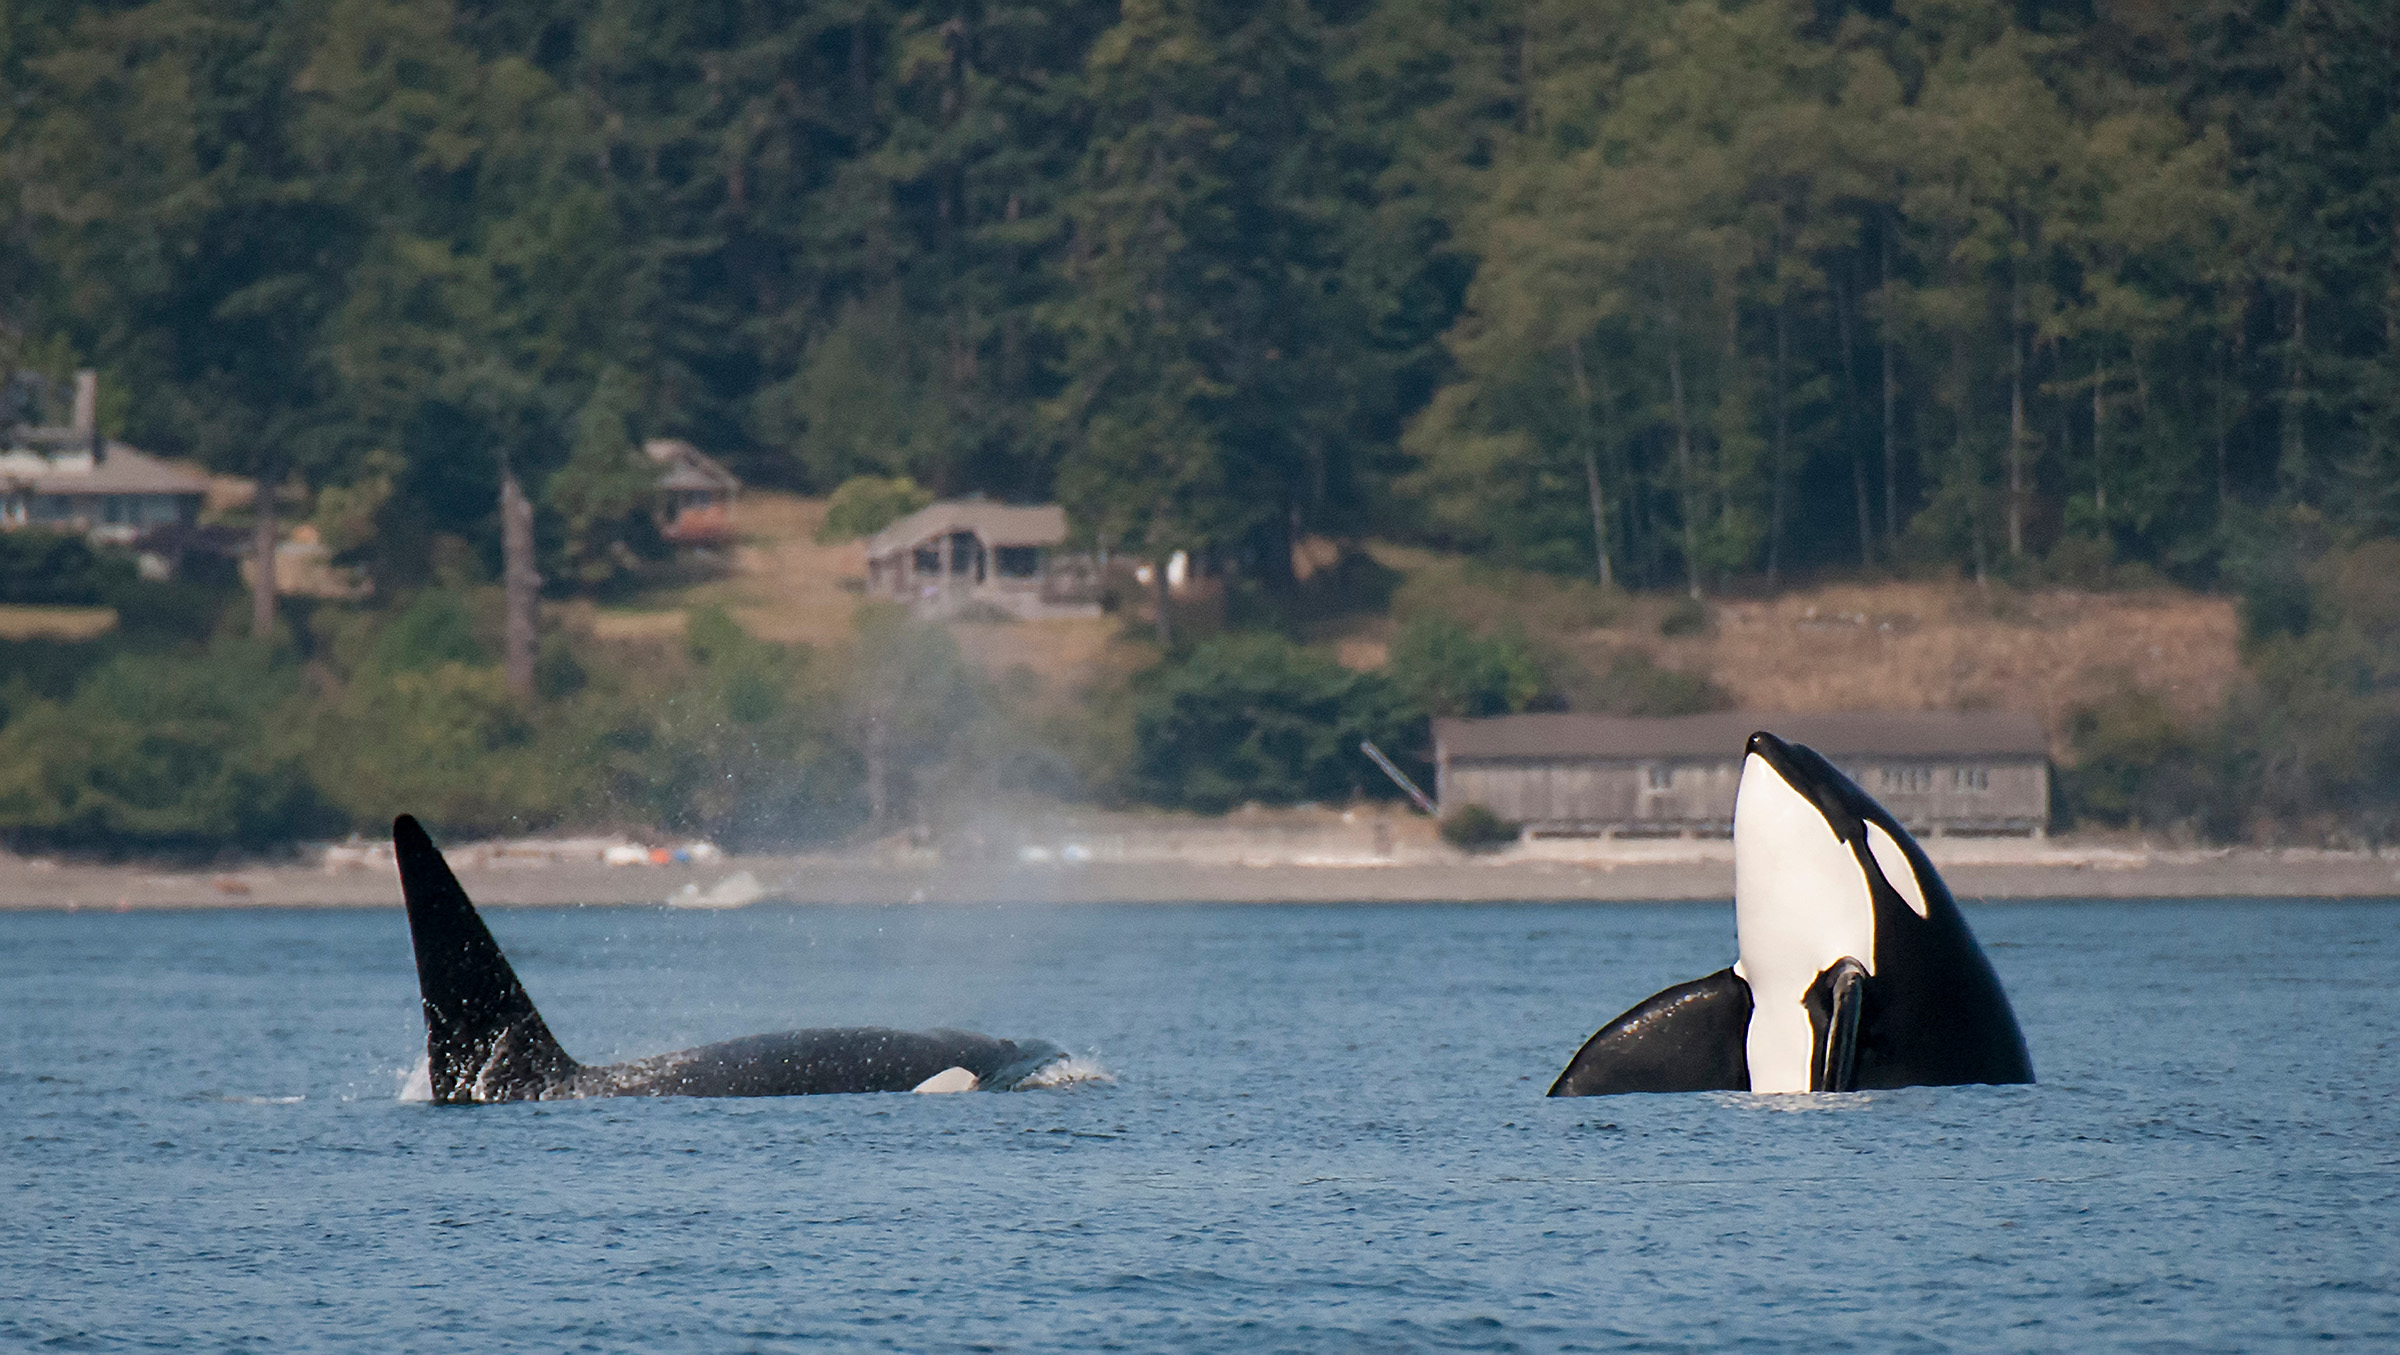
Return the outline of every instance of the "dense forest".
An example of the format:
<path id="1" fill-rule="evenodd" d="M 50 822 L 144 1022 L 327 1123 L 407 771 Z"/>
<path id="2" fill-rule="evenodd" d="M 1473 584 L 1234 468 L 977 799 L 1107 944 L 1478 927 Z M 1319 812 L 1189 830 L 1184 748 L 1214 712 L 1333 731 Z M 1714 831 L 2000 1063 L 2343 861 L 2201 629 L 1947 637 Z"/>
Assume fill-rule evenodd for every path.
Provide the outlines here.
<path id="1" fill-rule="evenodd" d="M 2372 1 L 1688 0 L 1052 0 L 606 0 L 576 5 L 405 0 L 3 0 L 0 49 L 0 370 L 100 367 L 110 428 L 137 445 L 286 486 L 353 524 L 339 545 L 397 591 L 438 578 L 444 534 L 499 562 L 501 476 L 525 482 L 552 591 L 604 585 L 641 521 L 640 438 L 687 436 L 759 483 L 824 492 L 858 475 L 907 476 L 937 493 L 1064 501 L 1089 544 L 1153 559 L 1177 549 L 1267 595 L 1290 587 L 1297 536 L 1417 540 L 1512 566 L 1701 596 L 1838 571 L 1943 571 L 2020 583 L 2137 573 L 2245 595 L 2254 642 L 2336 644 L 2340 564 L 2400 522 L 2400 8 Z M 2396 665 L 2373 637 L 2342 651 L 2380 693 Z"/>

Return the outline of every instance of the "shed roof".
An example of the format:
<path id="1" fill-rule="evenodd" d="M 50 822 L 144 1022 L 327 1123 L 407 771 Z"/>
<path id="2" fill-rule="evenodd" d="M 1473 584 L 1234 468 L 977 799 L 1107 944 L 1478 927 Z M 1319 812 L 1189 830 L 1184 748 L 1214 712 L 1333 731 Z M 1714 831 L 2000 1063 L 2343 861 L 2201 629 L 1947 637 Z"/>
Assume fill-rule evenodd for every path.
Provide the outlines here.
<path id="1" fill-rule="evenodd" d="M 1439 718 L 1432 723 L 1438 754 L 1449 759 L 1544 761 L 1568 759 L 1740 758 L 1750 734 L 1763 729 L 1831 756 L 1939 757 L 1956 756 L 2047 756 L 2047 743 L 2041 723 L 2032 715 L 2021 711 L 1788 713 L 1729 711 L 1677 717 L 1620 717 L 1580 714 L 1524 714 L 1477 719 Z"/>
<path id="2" fill-rule="evenodd" d="M 68 495 L 140 494 L 197 495 L 206 493 L 211 486 L 207 475 L 112 440 L 106 443 L 106 455 L 95 462 L 85 455 L 44 456 L 31 453 L 12 453 L 0 457 L 0 486 L 33 493 Z"/>
<path id="3" fill-rule="evenodd" d="M 702 452 L 690 442 L 682 439 L 651 439 L 643 444 L 643 452 L 650 460 L 664 468 L 655 488 L 675 492 L 697 491 L 732 492 L 740 487 L 740 481 L 719 462 Z"/>
<path id="4" fill-rule="evenodd" d="M 866 546 L 870 557 L 880 557 L 911 548 L 931 538 L 954 532 L 972 532 L 988 546 L 1051 546 L 1064 543 L 1069 535 L 1064 509 L 1057 505 L 1010 505 L 974 500 L 937 502 L 895 522 L 870 538 Z"/>

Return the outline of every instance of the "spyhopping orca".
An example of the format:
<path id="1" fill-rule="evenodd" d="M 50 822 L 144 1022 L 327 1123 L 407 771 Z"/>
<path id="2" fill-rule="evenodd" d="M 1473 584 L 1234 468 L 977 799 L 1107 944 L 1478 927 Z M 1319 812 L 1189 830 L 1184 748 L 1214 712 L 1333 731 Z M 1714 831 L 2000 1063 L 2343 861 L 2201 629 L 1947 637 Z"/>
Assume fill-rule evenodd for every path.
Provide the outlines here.
<path id="1" fill-rule="evenodd" d="M 1549 1091 L 1552 1096 L 1684 1091 L 1831 1092 L 1924 1085 L 2031 1083 L 2035 1078 L 2026 1046 L 2002 987 L 1943 882 L 1915 841 L 1886 810 L 1816 752 L 1761 731 L 1749 739 L 1734 815 L 1735 896 L 1738 960 L 1731 968 L 1664 990 L 1604 1026 L 1582 1047 Z"/>
<path id="2" fill-rule="evenodd" d="M 755 1036 L 616 1065 L 583 1066 L 566 1054 L 551 1033 L 444 859 L 416 820 L 403 814 L 394 823 L 394 841 L 419 975 L 425 1020 L 431 1098 L 437 1105 L 608 1096 L 738 1097 L 897 1091 L 957 1091 L 1013 1088 L 1067 1055 L 1049 1042 L 1003 1040 L 956 1030 L 913 1032 L 875 1028 L 816 1029 Z"/>

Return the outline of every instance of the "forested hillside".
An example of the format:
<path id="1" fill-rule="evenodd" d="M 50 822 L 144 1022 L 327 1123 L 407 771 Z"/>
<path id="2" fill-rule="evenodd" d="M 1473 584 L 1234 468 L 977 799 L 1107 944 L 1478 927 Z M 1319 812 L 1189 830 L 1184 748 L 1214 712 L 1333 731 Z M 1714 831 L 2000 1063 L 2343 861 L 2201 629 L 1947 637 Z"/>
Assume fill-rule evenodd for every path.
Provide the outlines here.
<path id="1" fill-rule="evenodd" d="M 1269 605 L 1293 589 L 1296 541 L 1380 539 L 1464 552 L 1496 565 L 1705 597 L 1842 573 L 1945 573 L 2012 585 L 2156 578 L 2240 594 L 2268 712 L 2339 708 L 2347 756 L 2400 760 L 2399 672 L 2361 549 L 2400 528 L 2400 7 L 2368 0 L 1795 3 L 1791 0 L 1044 0 L 718 0 L 468 3 L 445 0 L 4 0 L 0 24 L 0 370 L 101 368 L 108 425 L 133 444 L 283 486 L 394 599 L 444 579 L 444 538 L 498 567 L 503 469 L 526 483 L 551 595 L 605 587 L 639 557 L 647 481 L 630 451 L 644 437 L 689 437 L 755 483 L 823 493 L 860 474 L 907 475 L 936 493 L 1063 501 L 1087 544 L 1151 559 L 1179 550 Z M 2325 760 L 2247 747 L 2210 755 L 2211 776 L 2308 780 Z"/>

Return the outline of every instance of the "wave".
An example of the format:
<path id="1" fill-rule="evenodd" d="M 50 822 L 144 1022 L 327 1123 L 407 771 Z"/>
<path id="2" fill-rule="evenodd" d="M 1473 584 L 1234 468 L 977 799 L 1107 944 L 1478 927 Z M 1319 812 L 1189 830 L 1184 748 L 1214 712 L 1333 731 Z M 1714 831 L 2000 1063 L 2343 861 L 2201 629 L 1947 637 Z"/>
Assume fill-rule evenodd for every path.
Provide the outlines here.
<path id="1" fill-rule="evenodd" d="M 402 1102 L 431 1102 L 430 1063 L 429 1055 L 421 1054 L 412 1068 L 401 1076 L 397 1099 Z"/>
<path id="2" fill-rule="evenodd" d="M 1013 1090 L 1049 1090 L 1089 1084 L 1114 1085 L 1117 1079 L 1094 1056 L 1070 1055 L 1050 1062 L 1013 1084 Z"/>

